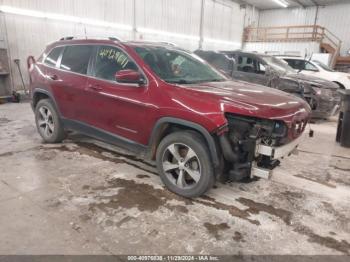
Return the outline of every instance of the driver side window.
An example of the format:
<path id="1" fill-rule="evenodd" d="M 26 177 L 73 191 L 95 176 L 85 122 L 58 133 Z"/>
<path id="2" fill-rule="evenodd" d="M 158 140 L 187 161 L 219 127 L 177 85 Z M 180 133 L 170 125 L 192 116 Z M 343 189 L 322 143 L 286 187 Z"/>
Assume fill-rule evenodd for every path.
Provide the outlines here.
<path id="1" fill-rule="evenodd" d="M 109 46 L 100 46 L 97 51 L 95 65 L 94 76 L 98 78 L 106 80 L 115 81 L 115 75 L 118 71 L 123 70 L 129 69 L 138 71 L 138 68 L 135 63 L 131 60 L 129 58 L 124 52 L 119 49 L 115 47 Z"/>

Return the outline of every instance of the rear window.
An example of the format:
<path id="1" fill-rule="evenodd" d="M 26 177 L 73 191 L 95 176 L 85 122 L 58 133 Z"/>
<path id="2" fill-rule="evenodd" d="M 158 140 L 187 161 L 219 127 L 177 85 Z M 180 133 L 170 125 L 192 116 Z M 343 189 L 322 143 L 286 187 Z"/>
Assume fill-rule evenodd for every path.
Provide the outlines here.
<path id="1" fill-rule="evenodd" d="M 93 46 L 83 45 L 75 45 L 73 46 L 67 46 L 64 51 L 60 67 L 61 69 L 77 73 L 83 74 L 87 74 L 88 66 L 91 55 L 93 50 Z"/>
<path id="2" fill-rule="evenodd" d="M 44 62 L 46 65 L 55 67 L 58 59 L 63 49 L 63 47 L 57 47 L 53 49 L 45 59 Z"/>

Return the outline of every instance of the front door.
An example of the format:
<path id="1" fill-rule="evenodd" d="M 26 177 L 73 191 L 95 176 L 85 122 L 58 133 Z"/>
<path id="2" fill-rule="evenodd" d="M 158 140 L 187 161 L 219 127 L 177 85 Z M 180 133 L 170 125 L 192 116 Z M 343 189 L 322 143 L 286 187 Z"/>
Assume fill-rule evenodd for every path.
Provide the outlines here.
<path id="1" fill-rule="evenodd" d="M 109 132 L 139 143 L 145 144 L 146 139 L 143 133 L 143 127 L 147 120 L 147 113 L 149 109 L 149 100 L 147 84 L 143 86 L 135 84 L 118 83 L 115 79 L 115 74 L 120 70 L 130 69 L 135 70 L 140 70 L 136 64 L 125 52 L 118 48 L 113 46 L 97 46 L 93 66 L 92 75 L 88 81 L 86 91 L 86 96 L 88 96 L 89 112 L 85 117 L 84 121 L 92 125 Z"/>

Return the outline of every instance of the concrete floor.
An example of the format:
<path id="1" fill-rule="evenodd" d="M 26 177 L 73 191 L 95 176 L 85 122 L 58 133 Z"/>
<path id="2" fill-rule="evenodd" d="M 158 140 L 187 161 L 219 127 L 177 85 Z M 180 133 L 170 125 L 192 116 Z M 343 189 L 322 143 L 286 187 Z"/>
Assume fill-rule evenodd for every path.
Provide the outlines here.
<path id="1" fill-rule="evenodd" d="M 217 254 L 350 254 L 350 150 L 339 147 L 334 141 L 336 124 L 335 120 L 312 125 L 315 131 L 315 138 L 305 138 L 299 155 L 286 158 L 271 181 L 261 180 L 249 183 L 218 184 L 206 197 L 190 200 L 181 198 L 164 189 L 153 165 L 139 160 L 128 152 L 79 136 L 71 136 L 65 143 L 54 145 L 43 144 L 36 131 L 33 114 L 28 103 L 0 105 L 0 254 Z"/>

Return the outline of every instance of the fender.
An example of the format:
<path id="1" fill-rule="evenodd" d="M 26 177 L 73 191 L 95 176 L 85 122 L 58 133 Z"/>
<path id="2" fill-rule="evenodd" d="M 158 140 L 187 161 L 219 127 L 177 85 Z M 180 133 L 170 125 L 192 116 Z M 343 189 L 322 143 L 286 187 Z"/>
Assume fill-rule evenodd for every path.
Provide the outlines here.
<path id="1" fill-rule="evenodd" d="M 162 127 L 166 124 L 177 124 L 183 126 L 188 127 L 197 131 L 203 136 L 207 143 L 209 147 L 211 157 L 215 168 L 220 166 L 220 162 L 218 153 L 218 149 L 214 137 L 202 126 L 196 123 L 191 122 L 186 120 L 170 117 L 161 117 L 156 123 L 152 131 L 148 146 L 150 154 L 153 150 L 156 142 L 157 142 L 158 137 L 162 130 Z"/>

